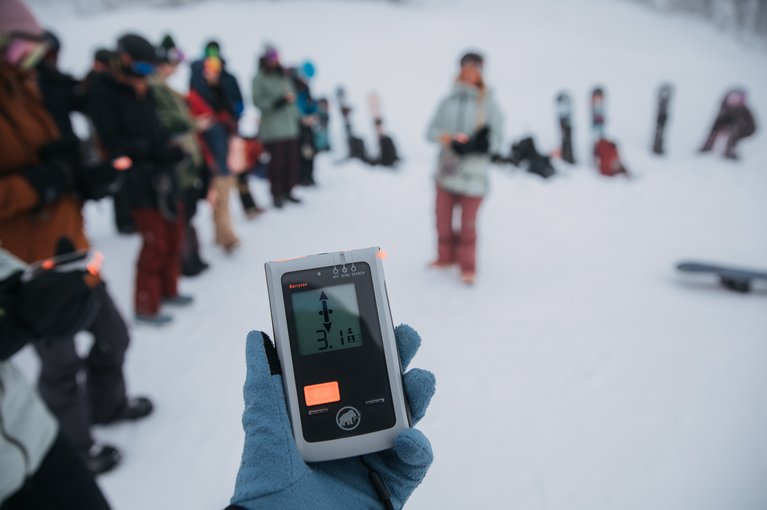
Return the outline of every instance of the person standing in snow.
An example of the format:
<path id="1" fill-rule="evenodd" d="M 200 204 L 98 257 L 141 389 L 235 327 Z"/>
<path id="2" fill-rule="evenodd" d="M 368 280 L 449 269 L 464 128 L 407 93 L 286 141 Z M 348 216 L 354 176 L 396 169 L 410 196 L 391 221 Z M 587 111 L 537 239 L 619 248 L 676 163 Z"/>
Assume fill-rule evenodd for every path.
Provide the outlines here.
<path id="1" fill-rule="evenodd" d="M 157 62 L 157 50 L 144 38 L 135 34 L 126 34 L 117 40 L 117 64 L 111 74 L 94 83 L 89 96 L 89 114 L 100 143 L 110 157 L 128 156 L 134 161 L 133 167 L 127 171 L 123 185 L 127 190 L 132 214 L 143 241 L 137 264 L 134 304 L 136 322 L 158 326 L 172 322 L 172 316 L 161 312 L 161 305 L 186 306 L 192 304 L 193 298 L 179 293 L 178 289 L 184 228 L 184 214 L 177 166 L 185 160 L 185 152 L 171 138 L 159 118 L 155 95 L 147 80 L 154 73 Z"/>
<path id="2" fill-rule="evenodd" d="M 159 64 L 149 82 L 157 102 L 157 113 L 162 124 L 170 134 L 174 143 L 184 150 L 185 157 L 179 166 L 184 208 L 184 239 L 182 251 L 181 271 L 184 276 L 196 276 L 210 266 L 201 259 L 197 233 L 192 221 L 197 209 L 197 202 L 205 196 L 204 175 L 207 170 L 196 135 L 196 124 L 189 110 L 184 97 L 169 86 L 167 81 L 175 72 L 178 66 L 183 60 L 183 55 L 176 46 L 171 36 L 166 35 L 158 49 Z"/>
<path id="3" fill-rule="evenodd" d="M 747 95 L 744 89 L 737 88 L 728 92 L 722 101 L 719 111 L 705 143 L 700 149 L 701 153 L 711 152 L 718 137 L 724 135 L 727 139 L 724 157 L 728 159 L 737 160 L 739 158 L 735 150 L 738 143 L 743 139 L 753 135 L 756 131 L 756 124 L 747 103 Z"/>
<path id="4" fill-rule="evenodd" d="M 299 199 L 291 193 L 297 182 L 300 163 L 299 143 L 300 127 L 300 116 L 296 103 L 296 92 L 293 81 L 282 66 L 277 49 L 268 46 L 259 60 L 258 70 L 253 80 L 252 87 L 253 102 L 261 112 L 259 136 L 263 143 L 265 150 L 270 156 L 268 170 L 274 206 L 281 209 L 286 202 L 301 203 Z"/>
<path id="5" fill-rule="evenodd" d="M 314 161 L 317 151 L 315 143 L 315 132 L 314 128 L 317 122 L 317 104 L 311 94 L 310 83 L 316 72 L 315 67 L 312 62 L 307 60 L 290 72 L 297 92 L 296 103 L 300 116 L 300 164 L 298 184 L 304 186 L 315 186 L 314 173 Z"/>
<path id="6" fill-rule="evenodd" d="M 12 363 L 11 358 L 29 342 L 41 337 L 62 339 L 77 333 L 96 311 L 98 305 L 92 288 L 98 279 L 82 271 L 44 271 L 29 280 L 23 277 L 29 267 L 6 251 L 0 248 L 0 474 L 0 507 L 5 510 L 72 508 L 87 510 L 108 510 L 109 506 L 90 472 L 72 444 L 64 437 L 56 421 L 39 396 Z"/>
<path id="7" fill-rule="evenodd" d="M 234 135 L 238 134 L 238 123 L 244 112 L 244 100 L 236 78 L 228 70 L 225 59 L 222 54 L 220 43 L 215 40 L 210 40 L 205 44 L 202 58 L 192 63 L 190 79 L 190 90 L 197 91 L 203 99 L 209 97 L 208 87 L 210 82 L 207 67 L 211 62 L 209 58 L 217 59 L 221 66 L 216 79 L 219 98 L 216 102 L 217 110 L 220 114 L 223 107 L 233 118 Z M 249 187 L 247 174 L 243 173 L 236 176 L 235 183 L 242 206 L 248 219 L 254 219 L 265 211 L 257 205 Z"/>
<path id="8" fill-rule="evenodd" d="M 213 215 L 215 231 L 215 241 L 225 252 L 230 254 L 240 246 L 240 240 L 233 230 L 229 202 L 232 189 L 235 185 L 236 179 L 229 166 L 230 140 L 236 132 L 236 121 L 229 107 L 221 86 L 222 64 L 218 57 L 210 56 L 205 59 L 203 67 L 204 85 L 198 85 L 189 92 L 187 99 L 192 114 L 198 121 L 201 131 L 200 136 L 205 152 L 206 159 L 214 174 L 212 182 L 214 191 L 213 204 Z"/>
<path id="9" fill-rule="evenodd" d="M 3 0 L 0 5 L 0 161 L 0 243 L 4 249 L 26 263 L 32 263 L 75 250 L 88 250 L 82 215 L 83 199 L 101 197 L 95 194 L 117 178 L 117 171 L 112 164 L 84 167 L 71 152 L 69 143 L 62 143 L 59 129 L 47 111 L 30 71 L 45 52 L 43 30 L 21 0 Z M 124 321 L 114 303 L 103 281 L 92 288 L 99 305 L 97 312 L 82 328 L 93 333 L 94 343 L 85 357 L 76 351 L 73 333 L 51 341 L 50 336 L 58 337 L 40 330 L 42 338 L 34 344 L 41 363 L 38 387 L 42 396 L 60 423 L 61 432 L 78 450 L 93 473 L 109 471 L 119 463 L 120 453 L 114 446 L 95 443 L 90 430 L 93 423 L 111 423 L 142 418 L 152 412 L 152 402 L 146 397 L 128 398 L 123 366 L 130 338 Z"/>
<path id="10" fill-rule="evenodd" d="M 436 176 L 436 222 L 438 241 L 438 255 L 431 267 L 448 267 L 457 263 L 460 268 L 462 281 L 469 285 L 474 284 L 476 271 L 476 218 L 479 207 L 489 188 L 489 170 L 491 155 L 499 152 L 503 138 L 503 117 L 494 96 L 485 83 L 482 75 L 484 60 L 480 53 L 470 52 L 462 56 L 458 78 L 452 91 L 440 104 L 427 130 L 427 139 L 440 145 Z M 453 226 L 453 212 L 460 208 L 460 225 L 457 233 Z"/>

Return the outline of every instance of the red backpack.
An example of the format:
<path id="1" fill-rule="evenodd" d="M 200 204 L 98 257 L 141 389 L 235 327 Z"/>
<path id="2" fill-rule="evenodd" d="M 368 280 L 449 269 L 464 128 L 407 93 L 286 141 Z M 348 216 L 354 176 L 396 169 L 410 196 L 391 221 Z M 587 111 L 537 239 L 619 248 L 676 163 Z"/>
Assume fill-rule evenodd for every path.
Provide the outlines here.
<path id="1" fill-rule="evenodd" d="M 594 153 L 599 172 L 603 175 L 608 176 L 615 176 L 621 174 L 628 175 L 628 172 L 621 162 L 616 144 L 606 139 L 601 139 L 595 143 Z"/>

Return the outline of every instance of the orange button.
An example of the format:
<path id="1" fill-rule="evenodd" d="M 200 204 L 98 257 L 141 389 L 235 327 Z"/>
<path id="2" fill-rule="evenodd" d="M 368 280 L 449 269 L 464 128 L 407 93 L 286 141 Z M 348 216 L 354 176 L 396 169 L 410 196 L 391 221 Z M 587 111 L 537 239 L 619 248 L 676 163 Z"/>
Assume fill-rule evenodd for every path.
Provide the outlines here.
<path id="1" fill-rule="evenodd" d="M 304 392 L 306 404 L 308 406 L 313 406 L 340 401 L 340 394 L 338 382 L 334 381 L 325 383 L 317 384 L 304 387 Z"/>

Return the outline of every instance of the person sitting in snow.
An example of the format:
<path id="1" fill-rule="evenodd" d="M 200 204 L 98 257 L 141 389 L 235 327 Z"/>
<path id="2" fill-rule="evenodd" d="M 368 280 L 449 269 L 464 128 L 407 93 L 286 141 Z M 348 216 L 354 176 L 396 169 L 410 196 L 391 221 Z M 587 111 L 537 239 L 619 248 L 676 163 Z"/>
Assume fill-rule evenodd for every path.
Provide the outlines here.
<path id="1" fill-rule="evenodd" d="M 713 148 L 717 138 L 723 135 L 727 137 L 724 157 L 733 160 L 739 159 L 735 150 L 738 143 L 743 139 L 753 135 L 756 130 L 756 125 L 752 114 L 747 105 L 747 95 L 745 89 L 736 88 L 727 92 L 722 102 L 717 116 L 706 141 L 699 151 L 703 153 L 710 152 Z"/>

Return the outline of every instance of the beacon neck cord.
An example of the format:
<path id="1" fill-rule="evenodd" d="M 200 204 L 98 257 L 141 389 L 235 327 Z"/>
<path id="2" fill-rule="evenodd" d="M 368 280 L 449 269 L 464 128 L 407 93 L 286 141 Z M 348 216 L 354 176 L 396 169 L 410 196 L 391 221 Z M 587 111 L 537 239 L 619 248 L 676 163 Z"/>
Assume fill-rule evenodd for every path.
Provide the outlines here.
<path id="1" fill-rule="evenodd" d="M 391 495 L 389 490 L 379 473 L 368 464 L 361 455 L 359 458 L 361 462 L 367 469 L 369 478 L 378 497 L 382 503 L 385 510 L 394 510 L 394 507 L 391 501 Z"/>

